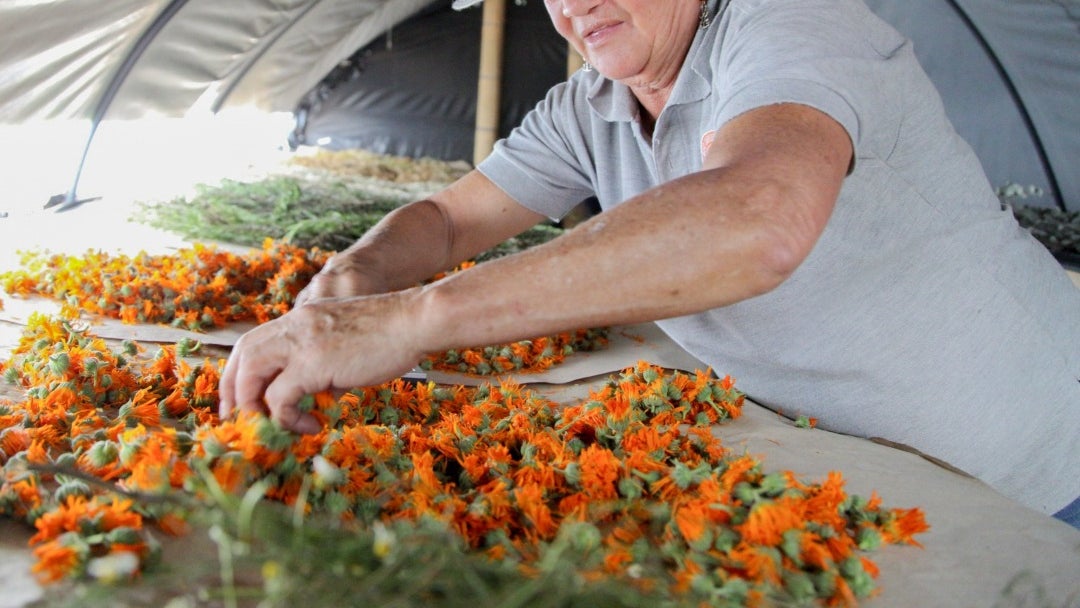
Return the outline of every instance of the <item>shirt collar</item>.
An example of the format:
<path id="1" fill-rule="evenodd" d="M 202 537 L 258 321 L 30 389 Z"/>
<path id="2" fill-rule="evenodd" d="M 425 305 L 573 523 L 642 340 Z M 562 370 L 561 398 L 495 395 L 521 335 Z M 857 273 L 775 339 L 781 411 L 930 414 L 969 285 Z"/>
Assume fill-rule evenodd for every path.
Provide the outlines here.
<path id="1" fill-rule="evenodd" d="M 713 39 L 718 28 L 717 17 L 729 0 L 708 0 L 707 9 L 713 21 L 708 28 L 697 30 L 683 66 L 667 104 L 669 106 L 695 102 L 707 97 L 710 91 L 712 78 L 712 67 L 709 61 L 710 55 L 704 41 Z M 638 118 L 638 104 L 629 88 L 622 83 L 613 81 L 596 74 L 587 94 L 587 100 L 592 110 L 603 120 L 609 122 L 629 122 Z"/>

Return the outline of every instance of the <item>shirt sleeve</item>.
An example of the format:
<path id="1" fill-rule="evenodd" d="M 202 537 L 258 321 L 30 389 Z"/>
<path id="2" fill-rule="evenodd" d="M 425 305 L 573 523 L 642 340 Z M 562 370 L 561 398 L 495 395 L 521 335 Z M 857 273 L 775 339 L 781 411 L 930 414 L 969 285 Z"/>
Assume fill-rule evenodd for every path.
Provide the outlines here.
<path id="1" fill-rule="evenodd" d="M 578 204 L 595 193 L 590 167 L 585 161 L 590 157 L 592 148 L 582 125 L 583 112 L 579 109 L 584 102 L 584 84 L 573 79 L 553 87 L 546 96 L 505 139 L 496 142 L 493 152 L 478 165 L 478 170 L 521 205 L 554 219 L 562 218 Z"/>
<path id="2" fill-rule="evenodd" d="M 863 154 L 886 156 L 895 141 L 900 118 L 896 87 L 894 60 L 900 50 L 911 45 L 905 38 L 870 12 L 861 2 L 850 0 L 748 0 L 732 3 L 727 32 L 711 60 L 720 73 L 714 80 L 714 93 L 718 99 L 711 122 L 717 128 L 744 112 L 767 105 L 781 103 L 800 103 L 822 111 L 838 122 L 848 132 L 858 157 Z M 877 131 L 867 130 L 871 124 Z"/>

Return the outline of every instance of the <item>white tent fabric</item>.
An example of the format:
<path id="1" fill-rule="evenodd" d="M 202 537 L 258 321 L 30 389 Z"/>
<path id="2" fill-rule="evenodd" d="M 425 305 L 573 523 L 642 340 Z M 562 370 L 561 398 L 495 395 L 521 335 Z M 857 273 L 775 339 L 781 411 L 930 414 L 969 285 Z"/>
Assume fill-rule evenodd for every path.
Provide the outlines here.
<path id="1" fill-rule="evenodd" d="M 408 17 L 440 0 L 55 0 L 7 0 L 0 3 L 0 125 L 39 119 L 129 119 L 147 116 L 180 116 L 245 107 L 290 113 L 337 64 Z M 1080 0 L 867 0 L 872 8 L 915 41 L 916 52 L 937 84 L 958 131 L 973 144 L 995 186 L 1011 183 L 1040 186 L 1049 196 L 1030 204 L 1080 210 L 1080 60 Z"/>
<path id="2" fill-rule="evenodd" d="M 195 109 L 219 110 L 247 105 L 270 111 L 291 111 L 299 99 L 342 59 L 434 0 L 171 0 L 14 0 L 0 3 L 0 124 L 42 119 L 97 118 L 132 119 L 152 115 L 181 116 Z M 97 108 L 126 62 L 131 68 L 106 108 Z"/>

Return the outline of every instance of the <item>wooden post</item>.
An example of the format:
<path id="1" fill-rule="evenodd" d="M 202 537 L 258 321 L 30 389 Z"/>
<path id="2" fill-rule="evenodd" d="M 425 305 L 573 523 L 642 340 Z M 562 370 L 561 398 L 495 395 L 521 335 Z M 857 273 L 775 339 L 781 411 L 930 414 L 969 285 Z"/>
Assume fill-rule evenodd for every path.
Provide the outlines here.
<path id="1" fill-rule="evenodd" d="M 571 76 L 584 65 L 584 60 L 577 52 L 572 45 L 568 43 L 567 46 L 567 79 Z"/>
<path id="2" fill-rule="evenodd" d="M 479 74 L 478 80 L 476 118 L 474 142 L 473 165 L 479 164 L 491 151 L 497 138 L 500 115 L 500 88 L 502 71 L 506 0 L 485 0 L 483 7 Z"/>

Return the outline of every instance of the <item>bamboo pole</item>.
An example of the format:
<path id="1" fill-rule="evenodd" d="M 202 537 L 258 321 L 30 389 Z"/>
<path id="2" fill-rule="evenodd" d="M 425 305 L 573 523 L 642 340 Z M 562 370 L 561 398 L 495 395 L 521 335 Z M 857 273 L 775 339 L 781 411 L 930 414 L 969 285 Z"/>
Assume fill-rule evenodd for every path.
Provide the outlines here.
<path id="1" fill-rule="evenodd" d="M 479 74 L 478 79 L 476 117 L 473 160 L 474 165 L 478 164 L 491 152 L 498 135 L 500 103 L 500 86 L 502 77 L 503 49 L 506 0 L 485 0 L 483 7 Z"/>
<path id="2" fill-rule="evenodd" d="M 567 79 L 584 66 L 584 60 L 577 52 L 572 45 L 568 43 L 567 46 Z"/>

